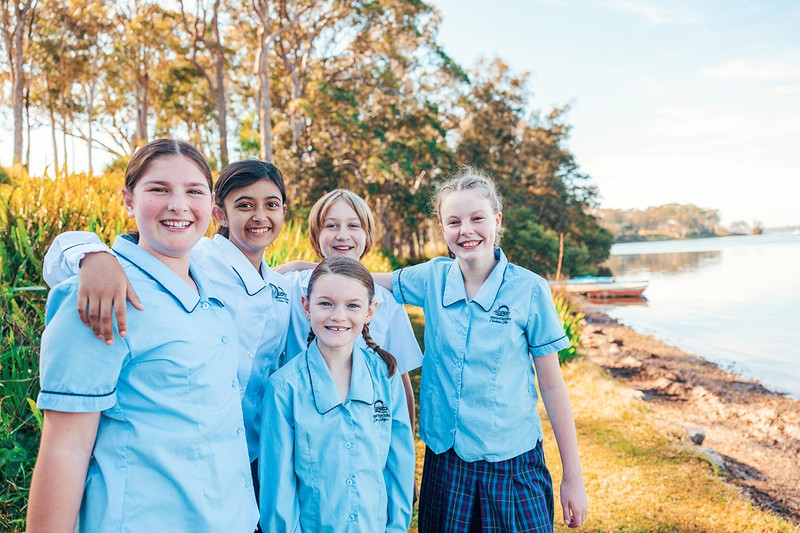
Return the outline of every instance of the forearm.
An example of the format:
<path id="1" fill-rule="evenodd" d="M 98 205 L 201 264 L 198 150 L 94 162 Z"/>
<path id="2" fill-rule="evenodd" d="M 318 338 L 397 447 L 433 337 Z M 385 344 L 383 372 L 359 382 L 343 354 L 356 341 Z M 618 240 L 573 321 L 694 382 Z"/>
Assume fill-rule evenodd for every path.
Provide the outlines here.
<path id="1" fill-rule="evenodd" d="M 75 527 L 83 495 L 88 467 L 96 435 L 99 413 L 61 413 L 48 410 L 45 414 L 45 422 L 39 454 L 32 478 L 27 517 L 27 533 L 45 532 L 50 533 L 72 533 Z"/>
<path id="2" fill-rule="evenodd" d="M 373 279 L 375 283 L 382 286 L 391 291 L 393 290 L 392 281 L 392 273 L 372 273 Z"/>
<path id="3" fill-rule="evenodd" d="M 413 389 L 410 377 L 408 373 L 403 373 L 402 378 L 403 386 L 406 397 L 406 403 L 409 415 L 411 429 L 413 434 L 415 427 L 415 401 Z"/>
<path id="4" fill-rule="evenodd" d="M 548 383 L 546 387 L 540 386 L 543 402 L 556 439 L 563 468 L 563 476 L 565 480 L 582 480 L 582 476 L 575 425 L 567 390 L 562 378 L 555 383 Z"/>

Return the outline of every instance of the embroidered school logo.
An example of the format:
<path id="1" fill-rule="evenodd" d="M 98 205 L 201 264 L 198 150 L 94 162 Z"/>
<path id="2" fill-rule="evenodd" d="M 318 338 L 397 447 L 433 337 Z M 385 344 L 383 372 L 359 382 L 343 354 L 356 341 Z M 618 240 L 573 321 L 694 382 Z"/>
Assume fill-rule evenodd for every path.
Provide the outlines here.
<path id="1" fill-rule="evenodd" d="M 270 286 L 272 290 L 274 299 L 278 302 L 288 304 L 289 300 L 287 295 L 285 291 L 281 288 L 271 283 L 270 282 Z"/>
<path id="2" fill-rule="evenodd" d="M 389 408 L 385 406 L 384 402 L 381 400 L 377 400 L 374 404 L 374 409 L 373 422 L 384 422 L 389 420 L 390 418 Z"/>
<path id="3" fill-rule="evenodd" d="M 510 320 L 510 311 L 507 305 L 502 305 L 496 309 L 495 309 L 490 318 L 490 322 L 500 324 L 507 324 Z"/>

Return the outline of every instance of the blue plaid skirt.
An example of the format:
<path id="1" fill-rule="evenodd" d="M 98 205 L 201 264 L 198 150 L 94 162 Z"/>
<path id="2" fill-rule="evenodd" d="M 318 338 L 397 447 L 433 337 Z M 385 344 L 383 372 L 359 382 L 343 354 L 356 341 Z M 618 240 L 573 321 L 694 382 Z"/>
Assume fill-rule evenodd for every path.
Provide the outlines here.
<path id="1" fill-rule="evenodd" d="M 542 445 L 540 441 L 535 448 L 509 460 L 494 462 L 483 461 L 467 462 L 462 459 L 451 449 L 438 455 L 426 448 L 419 504 L 418 525 L 420 533 L 521 532 L 552 532 L 554 511 L 552 478 L 546 466 Z"/>

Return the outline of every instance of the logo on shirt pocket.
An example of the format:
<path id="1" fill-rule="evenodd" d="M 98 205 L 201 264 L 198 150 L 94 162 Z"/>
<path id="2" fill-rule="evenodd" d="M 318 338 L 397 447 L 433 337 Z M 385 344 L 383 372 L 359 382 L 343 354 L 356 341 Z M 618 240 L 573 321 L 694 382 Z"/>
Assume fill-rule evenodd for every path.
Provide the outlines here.
<path id="1" fill-rule="evenodd" d="M 490 318 L 490 322 L 498 324 L 507 324 L 511 319 L 511 313 L 507 305 L 502 305 L 495 309 Z"/>
<path id="2" fill-rule="evenodd" d="M 381 400 L 377 400 L 374 404 L 374 409 L 373 422 L 384 422 L 390 420 L 390 415 L 389 408 L 385 406 L 384 402 Z"/>
<path id="3" fill-rule="evenodd" d="M 270 282 L 270 286 L 272 290 L 274 299 L 278 302 L 288 304 L 289 300 L 286 292 L 281 288 L 271 283 Z"/>

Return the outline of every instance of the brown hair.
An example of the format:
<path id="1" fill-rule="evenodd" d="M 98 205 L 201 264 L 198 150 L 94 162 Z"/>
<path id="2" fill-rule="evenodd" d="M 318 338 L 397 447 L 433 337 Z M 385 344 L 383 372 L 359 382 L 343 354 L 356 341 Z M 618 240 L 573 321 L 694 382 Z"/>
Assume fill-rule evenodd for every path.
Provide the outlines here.
<path id="1" fill-rule="evenodd" d="M 349 257 L 339 256 L 324 259 L 312 272 L 308 286 L 308 298 L 312 294 L 314 283 L 320 277 L 327 274 L 334 274 L 354 279 L 360 283 L 367 289 L 369 299 L 371 303 L 375 293 L 374 282 L 372 276 L 366 268 L 358 261 Z M 362 335 L 368 347 L 375 351 L 387 365 L 389 375 L 393 376 L 397 369 L 397 363 L 395 357 L 389 352 L 379 347 L 370 336 L 368 325 L 364 324 Z M 308 337 L 308 344 L 310 344 L 316 336 L 312 330 Z"/>
<path id="2" fill-rule="evenodd" d="M 324 258 L 319 243 L 319 235 L 322 229 L 324 220 L 330 208 L 337 200 L 342 199 L 356 212 L 366 235 L 365 248 L 362 257 L 370 250 L 374 243 L 375 224 L 372 212 L 364 200 L 353 192 L 347 189 L 335 189 L 322 196 L 313 206 L 309 214 L 309 235 L 312 246 L 320 258 Z"/>
<path id="3" fill-rule="evenodd" d="M 162 157 L 167 157 L 175 155 L 182 155 L 193 161 L 206 179 L 210 190 L 212 186 L 212 178 L 210 169 L 204 156 L 194 147 L 187 143 L 171 139 L 155 139 L 136 151 L 131 158 L 126 168 L 125 175 L 125 188 L 132 192 L 137 183 L 145 173 L 153 161 Z"/>
<path id="4" fill-rule="evenodd" d="M 443 199 L 448 193 L 467 190 L 475 190 L 489 200 L 492 209 L 495 214 L 500 213 L 503 207 L 501 195 L 491 177 L 483 171 L 471 166 L 463 165 L 448 179 L 438 184 L 435 190 L 432 200 L 432 209 L 441 224 L 442 220 L 440 208 Z M 495 246 L 499 246 L 503 231 L 501 224 L 495 236 Z"/>

